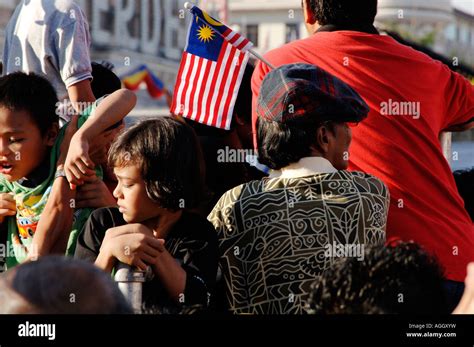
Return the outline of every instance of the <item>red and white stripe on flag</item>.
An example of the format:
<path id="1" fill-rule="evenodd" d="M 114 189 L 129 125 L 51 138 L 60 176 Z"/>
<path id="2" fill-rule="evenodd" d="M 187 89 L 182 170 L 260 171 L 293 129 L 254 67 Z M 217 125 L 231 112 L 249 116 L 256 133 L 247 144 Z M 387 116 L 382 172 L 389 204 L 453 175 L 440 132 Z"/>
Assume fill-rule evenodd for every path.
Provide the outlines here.
<path id="1" fill-rule="evenodd" d="M 231 122 L 235 103 L 247 62 L 249 58 L 249 53 L 238 49 L 238 47 L 225 40 L 217 61 L 208 60 L 184 51 L 175 86 L 173 101 L 171 108 L 172 113 L 207 125 L 228 130 L 230 129 Z M 246 48 L 247 44 L 245 39 L 238 43 Z M 236 42 L 242 38 L 236 38 Z"/>
<path id="2" fill-rule="evenodd" d="M 247 51 L 253 47 L 253 43 L 238 33 L 230 29 L 227 29 L 224 33 L 223 35 L 226 40 L 238 49 L 243 51 Z"/>

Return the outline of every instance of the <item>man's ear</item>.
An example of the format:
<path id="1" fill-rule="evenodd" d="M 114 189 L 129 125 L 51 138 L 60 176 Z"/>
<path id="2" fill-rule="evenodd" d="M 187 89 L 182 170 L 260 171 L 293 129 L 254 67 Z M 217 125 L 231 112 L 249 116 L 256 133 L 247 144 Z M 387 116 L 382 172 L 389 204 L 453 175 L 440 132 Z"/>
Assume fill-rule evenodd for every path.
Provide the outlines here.
<path id="1" fill-rule="evenodd" d="M 321 126 L 317 129 L 316 134 L 316 138 L 317 144 L 323 155 L 329 152 L 329 131 L 327 127 L 325 126 Z"/>
<path id="2" fill-rule="evenodd" d="M 59 123 L 53 123 L 53 124 L 47 132 L 46 135 L 46 142 L 47 146 L 53 146 L 59 133 Z"/>
<path id="3" fill-rule="evenodd" d="M 309 0 L 302 0 L 302 2 L 304 18 L 305 23 L 309 25 L 312 25 L 316 24 L 316 21 L 314 13 L 312 8 L 311 8 Z"/>

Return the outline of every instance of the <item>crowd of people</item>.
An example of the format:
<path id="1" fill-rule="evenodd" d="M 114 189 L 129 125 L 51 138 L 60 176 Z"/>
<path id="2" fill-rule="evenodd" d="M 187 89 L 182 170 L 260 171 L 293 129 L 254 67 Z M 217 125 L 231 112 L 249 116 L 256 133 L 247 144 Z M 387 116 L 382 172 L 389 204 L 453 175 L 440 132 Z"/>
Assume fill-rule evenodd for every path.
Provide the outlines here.
<path id="1" fill-rule="evenodd" d="M 0 243 L 3 247 L 3 272 L 0 276 L 0 313 L 132 313 L 132 309 L 112 279 L 120 263 L 147 274 L 142 297 L 142 313 L 225 312 L 240 314 L 439 313 L 474 313 L 474 264 L 474 215 L 474 189 L 473 170 L 452 173 L 438 140 L 445 131 L 463 131 L 474 127 L 474 86 L 460 75 L 422 53 L 379 33 L 373 24 L 378 0 L 303 0 L 304 21 L 311 36 L 271 51 L 265 57 L 275 68 L 261 61 L 247 65 L 237 99 L 230 131 L 213 128 L 173 115 L 148 119 L 128 127 L 123 120 L 136 105 L 136 94 L 123 88 L 110 66 L 90 61 L 88 23 L 80 7 L 71 0 L 21 1 L 7 26 L 0 86 Z M 386 106 L 409 101 L 420 106 L 414 114 L 394 114 Z M 228 152 L 254 154 L 259 161 L 225 159 Z"/>

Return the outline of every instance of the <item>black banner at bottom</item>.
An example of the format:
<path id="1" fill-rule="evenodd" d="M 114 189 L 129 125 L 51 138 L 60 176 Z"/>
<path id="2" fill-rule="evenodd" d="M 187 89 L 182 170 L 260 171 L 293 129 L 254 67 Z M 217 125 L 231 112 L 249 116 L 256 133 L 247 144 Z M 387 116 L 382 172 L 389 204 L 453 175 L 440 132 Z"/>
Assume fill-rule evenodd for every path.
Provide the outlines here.
<path id="1" fill-rule="evenodd" d="M 474 346 L 474 316 L 402 316 L 390 315 L 368 316 L 246 316 L 214 315 L 175 316 L 157 315 L 109 316 L 78 316 L 6 315 L 0 317 L 0 347 L 23 346 L 57 346 L 76 345 L 80 343 L 96 346 L 102 339 L 107 346 L 129 343 L 133 346 L 152 341 L 151 345 L 166 343 L 171 340 L 181 345 L 187 342 L 197 343 L 228 342 L 252 344 L 261 338 L 265 343 L 289 341 L 296 343 L 322 345 L 344 342 L 366 345 L 401 346 L 407 345 Z"/>

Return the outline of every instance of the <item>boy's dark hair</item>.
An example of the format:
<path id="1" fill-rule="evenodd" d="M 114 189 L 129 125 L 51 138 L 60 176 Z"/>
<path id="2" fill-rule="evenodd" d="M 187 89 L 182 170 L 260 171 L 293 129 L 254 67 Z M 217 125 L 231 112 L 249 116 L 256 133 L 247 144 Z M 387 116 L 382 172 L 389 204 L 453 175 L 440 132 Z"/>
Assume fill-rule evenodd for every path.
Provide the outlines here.
<path id="1" fill-rule="evenodd" d="M 29 313 L 40 314 L 124 314 L 133 313 L 127 301 L 108 274 L 89 263 L 81 260 L 59 256 L 45 256 L 36 261 L 22 264 L 3 274 L 0 278 L 0 313 L 19 314 Z M 71 294 L 74 294 L 74 301 L 71 300 Z"/>
<path id="2" fill-rule="evenodd" d="M 51 129 L 52 125 L 59 122 L 59 117 L 56 111 L 58 100 L 55 90 L 48 80 L 33 73 L 14 72 L 14 73 L 4 76 L 0 78 L 0 105 L 11 110 L 25 111 L 29 113 L 32 120 L 39 129 L 42 135 L 45 135 L 48 130 Z"/>
<path id="3" fill-rule="evenodd" d="M 460 170 L 453 172 L 457 188 L 463 200 L 464 200 L 465 208 L 470 216 L 472 221 L 474 221 L 474 168 L 467 170 Z"/>
<path id="4" fill-rule="evenodd" d="M 336 25 L 343 27 L 358 25 L 366 26 L 373 24 L 377 13 L 377 0 L 307 0 L 315 16 L 315 18 L 320 25 L 325 25 L 329 24 Z"/>
<path id="5" fill-rule="evenodd" d="M 291 164 L 297 162 L 302 158 L 311 156 L 312 149 L 316 144 L 316 133 L 317 129 L 324 124 L 309 117 L 300 117 L 284 124 L 278 122 L 265 120 L 257 117 L 257 139 L 259 162 L 274 170 L 278 170 Z M 334 123 L 326 122 L 324 125 L 328 127 L 331 132 L 335 133 Z"/>
<path id="6" fill-rule="evenodd" d="M 184 123 L 168 117 L 161 117 L 156 119 L 144 121 L 133 126 L 120 136 L 113 144 L 109 152 L 109 166 L 114 167 L 121 167 L 133 164 L 139 167 L 145 184 L 148 197 L 162 207 L 172 210 L 182 209 L 183 201 L 187 209 L 195 207 L 199 201 L 202 192 L 204 176 L 201 166 L 202 155 L 197 138 L 192 128 Z"/>
<path id="7" fill-rule="evenodd" d="M 428 254 L 418 244 L 401 242 L 394 246 L 369 248 L 365 253 L 365 258 L 361 261 L 354 257 L 338 261 L 326 271 L 322 275 L 314 284 L 310 295 L 309 304 L 310 312 L 317 314 L 355 314 L 378 313 L 402 313 L 419 314 L 448 313 L 446 299 L 443 285 L 444 281 L 442 270 L 435 257 Z"/>
<path id="8" fill-rule="evenodd" d="M 113 72 L 110 65 L 105 62 L 102 63 L 92 62 L 92 77 L 91 88 L 96 99 L 98 99 L 106 95 L 111 94 L 120 89 L 121 89 L 121 81 L 119 77 Z"/>
<path id="9" fill-rule="evenodd" d="M 100 63 L 94 62 L 91 63 L 92 69 L 92 75 L 93 79 L 91 83 L 91 88 L 94 95 L 97 100 L 107 95 L 109 95 L 120 89 L 121 89 L 121 81 L 119 77 L 113 72 L 113 64 L 104 61 Z M 108 131 L 114 129 L 123 124 L 123 120 L 122 120 L 105 129 Z"/>

